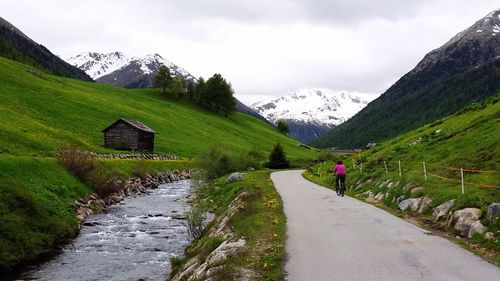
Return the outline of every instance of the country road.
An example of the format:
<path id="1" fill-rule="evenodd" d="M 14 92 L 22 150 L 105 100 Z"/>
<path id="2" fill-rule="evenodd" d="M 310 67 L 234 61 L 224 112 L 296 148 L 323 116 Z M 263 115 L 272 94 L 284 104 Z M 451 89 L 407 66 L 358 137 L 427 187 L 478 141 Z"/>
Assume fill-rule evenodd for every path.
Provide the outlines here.
<path id="1" fill-rule="evenodd" d="M 284 202 L 284 210 L 287 217 L 287 234 L 286 247 L 288 258 L 285 267 L 287 273 L 286 281 L 324 281 L 331 280 L 348 281 L 355 280 L 378 281 L 410 281 L 414 280 L 437 281 L 477 281 L 500 280 L 500 269 L 443 238 L 425 234 L 426 231 L 418 227 L 375 207 L 349 197 L 338 197 L 335 192 L 305 180 L 301 175 L 302 171 L 286 171 L 273 173 L 271 177 Z"/>

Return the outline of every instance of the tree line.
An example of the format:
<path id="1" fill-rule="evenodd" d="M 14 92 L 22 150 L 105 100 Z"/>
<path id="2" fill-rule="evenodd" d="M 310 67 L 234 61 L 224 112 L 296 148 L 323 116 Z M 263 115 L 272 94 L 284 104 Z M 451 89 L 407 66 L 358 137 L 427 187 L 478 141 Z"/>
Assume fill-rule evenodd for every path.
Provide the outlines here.
<path id="1" fill-rule="evenodd" d="M 233 113 L 236 109 L 236 100 L 234 97 L 234 91 L 230 83 L 220 74 L 216 73 L 206 81 L 201 77 L 196 81 L 185 81 L 179 77 L 172 77 L 169 68 L 163 65 L 155 77 L 154 85 L 161 88 L 163 93 L 172 95 L 177 98 L 183 95 L 196 104 L 213 111 L 222 113 L 226 117 Z"/>

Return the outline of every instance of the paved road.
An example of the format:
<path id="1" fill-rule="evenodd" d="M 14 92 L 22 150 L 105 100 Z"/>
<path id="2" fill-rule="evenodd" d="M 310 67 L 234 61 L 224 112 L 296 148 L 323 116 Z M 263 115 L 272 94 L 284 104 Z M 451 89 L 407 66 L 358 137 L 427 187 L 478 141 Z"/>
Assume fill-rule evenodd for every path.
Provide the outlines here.
<path id="1" fill-rule="evenodd" d="M 500 280 L 500 269 L 443 238 L 424 234 L 424 230 L 373 206 L 348 197 L 338 197 L 335 192 L 307 181 L 301 175 L 302 171 L 274 172 L 271 177 L 283 200 L 285 213 L 288 219 L 286 249 L 289 257 L 285 267 L 288 281 L 322 281 L 331 280 L 348 281 L 352 280 L 375 281 L 410 281 L 414 280 L 457 281 L 461 280 L 474 281 Z"/>

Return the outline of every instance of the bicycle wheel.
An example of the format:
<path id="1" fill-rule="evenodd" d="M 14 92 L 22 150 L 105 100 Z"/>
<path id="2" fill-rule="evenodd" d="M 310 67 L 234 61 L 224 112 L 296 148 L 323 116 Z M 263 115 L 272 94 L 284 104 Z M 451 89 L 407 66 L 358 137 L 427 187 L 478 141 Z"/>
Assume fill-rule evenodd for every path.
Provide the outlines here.
<path id="1" fill-rule="evenodd" d="M 342 197 L 344 197 L 345 188 L 344 183 L 341 182 L 340 185 L 340 192 Z"/>
<path id="2" fill-rule="evenodd" d="M 340 179 L 337 183 L 336 192 L 338 196 L 341 196 L 342 183 Z"/>

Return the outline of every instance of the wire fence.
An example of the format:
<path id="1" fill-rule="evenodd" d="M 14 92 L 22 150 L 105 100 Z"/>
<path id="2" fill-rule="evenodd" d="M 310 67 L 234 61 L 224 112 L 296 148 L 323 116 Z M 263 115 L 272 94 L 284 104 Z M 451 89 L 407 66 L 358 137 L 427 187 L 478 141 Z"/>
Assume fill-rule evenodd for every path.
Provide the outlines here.
<path id="1" fill-rule="evenodd" d="M 363 167 L 363 163 L 356 164 L 353 159 L 352 163 L 353 167 L 361 173 L 365 170 L 373 171 L 382 170 L 387 174 L 392 173 L 396 173 L 400 177 L 407 173 L 411 173 L 415 175 L 421 175 L 426 182 L 430 178 L 434 178 L 452 183 L 455 183 L 460 186 L 463 194 L 465 193 L 465 186 L 475 186 L 485 188 L 500 188 L 498 184 L 500 181 L 500 171 L 490 170 L 470 169 L 472 168 L 446 166 L 438 164 L 432 164 L 425 162 L 414 162 L 392 161 L 381 161 L 378 163 L 371 163 L 369 167 Z M 468 176 L 477 175 L 484 174 L 493 175 L 493 180 L 497 183 L 482 183 L 474 182 L 465 179 Z"/>

